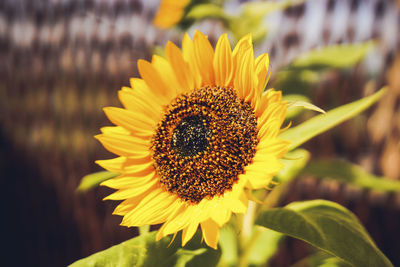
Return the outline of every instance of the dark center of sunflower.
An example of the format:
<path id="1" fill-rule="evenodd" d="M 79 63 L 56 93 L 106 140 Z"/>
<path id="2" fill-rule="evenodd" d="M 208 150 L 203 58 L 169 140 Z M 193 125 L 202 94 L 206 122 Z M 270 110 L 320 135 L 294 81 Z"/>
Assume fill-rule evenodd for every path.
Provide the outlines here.
<path id="1" fill-rule="evenodd" d="M 175 153 L 182 157 L 196 156 L 201 152 L 205 151 L 209 144 L 207 138 L 211 137 L 211 133 L 207 126 L 206 119 L 200 115 L 184 117 L 176 127 L 172 134 L 171 142 L 171 146 Z"/>
<path id="2" fill-rule="evenodd" d="M 152 156 L 154 160 L 154 166 L 160 178 L 160 182 L 167 191 L 177 195 L 183 200 L 193 204 L 199 203 L 204 198 L 210 199 L 215 196 L 219 196 L 232 189 L 232 187 L 238 180 L 239 175 L 244 172 L 244 167 L 250 164 L 255 153 L 255 148 L 258 143 L 257 134 L 257 120 L 251 105 L 238 98 L 233 88 L 203 87 L 192 92 L 178 96 L 169 106 L 157 128 L 152 141 Z"/>

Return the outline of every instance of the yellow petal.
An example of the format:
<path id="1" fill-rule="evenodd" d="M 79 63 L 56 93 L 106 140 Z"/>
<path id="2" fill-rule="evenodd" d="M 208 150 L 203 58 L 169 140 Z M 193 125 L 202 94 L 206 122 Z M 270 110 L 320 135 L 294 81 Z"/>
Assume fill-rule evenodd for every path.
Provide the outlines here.
<path id="1" fill-rule="evenodd" d="M 154 168 L 153 171 L 148 173 L 146 176 L 133 176 L 128 174 L 122 175 L 112 179 L 107 180 L 101 183 L 102 186 L 106 186 L 115 189 L 120 189 L 132 187 L 139 187 L 151 182 L 151 181 L 157 177 L 155 174 Z"/>
<path id="2" fill-rule="evenodd" d="M 150 143 L 145 144 L 143 140 L 137 139 L 131 136 L 115 135 L 109 136 L 102 134 L 104 135 L 99 135 L 95 136 L 103 145 L 106 148 L 113 153 L 122 156 L 133 156 L 144 157 L 150 154 Z"/>
<path id="3" fill-rule="evenodd" d="M 201 223 L 201 227 L 204 239 L 207 245 L 215 249 L 217 249 L 219 237 L 219 227 L 217 223 L 210 219 L 207 220 Z"/>
<path id="4" fill-rule="evenodd" d="M 187 33 L 186 33 L 183 38 L 182 43 L 182 52 L 184 59 L 189 65 L 191 72 L 193 75 L 195 84 L 195 88 L 200 88 L 202 84 L 202 77 L 196 62 L 194 49 L 194 45 Z"/>
<path id="5" fill-rule="evenodd" d="M 177 220 L 175 219 L 179 216 L 182 218 L 183 213 L 185 212 L 188 206 L 187 204 L 179 200 L 175 202 L 179 205 L 176 208 L 169 216 L 166 221 L 157 232 L 156 239 L 157 241 L 166 236 L 172 233 L 175 233 L 187 226 L 186 222 L 182 222 L 182 220 Z M 183 224 L 186 224 L 186 226 L 183 226 Z"/>
<path id="6" fill-rule="evenodd" d="M 99 165 L 105 169 L 111 172 L 121 173 L 122 167 L 127 158 L 125 157 L 119 157 L 115 158 L 106 160 L 98 160 L 94 162 Z"/>
<path id="7" fill-rule="evenodd" d="M 119 190 L 104 198 L 104 200 L 122 200 L 136 196 L 141 194 L 147 191 L 152 192 L 156 187 L 156 183 L 159 181 L 156 179 L 152 179 L 149 183 L 136 187 L 129 188 L 123 189 L 119 189 Z"/>
<path id="8" fill-rule="evenodd" d="M 132 88 L 131 91 L 133 91 L 133 93 L 139 94 L 141 95 L 141 99 L 146 99 L 148 102 L 153 103 L 156 105 L 158 105 L 157 109 L 158 109 L 164 105 L 165 105 L 165 99 L 154 93 L 154 90 L 151 90 L 143 79 L 137 78 L 130 78 L 130 84 Z M 124 87 L 121 89 L 124 90 L 128 88 Z"/>
<path id="9" fill-rule="evenodd" d="M 146 197 L 144 197 L 137 207 L 125 215 L 123 220 L 122 225 L 138 226 L 150 224 L 157 224 L 165 221 L 170 214 L 173 210 L 177 197 L 164 191 L 160 188 L 159 188 L 149 193 Z"/>
<path id="10" fill-rule="evenodd" d="M 196 205 L 190 205 L 183 203 L 180 209 L 176 213 L 171 215 L 166 222 L 160 229 L 158 235 L 159 238 L 170 234 L 175 233 L 187 227 L 191 223 L 200 222 L 205 220 L 210 217 L 210 207 L 208 199 L 204 199 Z"/>
<path id="11" fill-rule="evenodd" d="M 265 139 L 273 139 L 277 137 L 280 132 L 280 128 L 281 122 L 279 119 L 273 118 L 267 122 L 262 125 L 257 135 L 260 142 Z"/>
<path id="12" fill-rule="evenodd" d="M 253 50 L 250 46 L 250 48 L 246 50 L 241 58 L 240 64 L 237 68 L 236 74 L 234 80 L 234 87 L 238 92 L 238 96 L 246 101 L 250 101 L 254 95 L 255 86 L 257 83 L 257 78 L 254 73 L 254 57 Z"/>
<path id="13" fill-rule="evenodd" d="M 191 72 L 189 64 L 185 61 L 182 54 L 180 50 L 176 45 L 169 41 L 168 42 L 165 48 L 165 54 L 167 59 L 170 63 L 177 76 L 181 86 L 182 87 L 184 91 L 189 91 L 194 89 L 195 87 L 195 79 L 192 72 Z"/>
<path id="14" fill-rule="evenodd" d="M 248 34 L 239 40 L 239 41 L 236 45 L 232 53 L 233 63 L 233 72 L 236 77 L 237 70 L 239 65 L 240 66 L 241 64 L 243 55 L 245 51 L 246 51 L 252 47 L 252 39 L 251 34 Z"/>
<path id="15" fill-rule="evenodd" d="M 110 135 L 114 134 L 121 135 L 130 135 L 130 132 L 126 129 L 120 126 L 108 126 L 100 128 L 100 130 L 103 134 Z"/>
<path id="16" fill-rule="evenodd" d="M 233 51 L 233 55 L 234 59 L 239 53 L 240 55 L 240 50 L 243 49 L 247 50 L 248 48 L 252 46 L 252 35 L 250 34 L 246 34 L 248 35 L 243 36 L 236 45 Z"/>
<path id="17" fill-rule="evenodd" d="M 190 0 L 178 0 L 180 1 L 172 0 L 162 0 L 159 7 L 154 19 L 153 22 L 155 25 L 161 28 L 169 28 L 173 26 L 179 22 L 183 16 L 184 15 L 185 7 L 189 4 Z"/>
<path id="18" fill-rule="evenodd" d="M 118 215 L 122 216 L 126 214 L 133 209 L 140 203 L 147 193 L 143 193 L 143 194 L 138 195 L 127 199 L 120 203 L 114 210 L 112 214 L 114 215 Z"/>
<path id="19" fill-rule="evenodd" d="M 158 122 L 156 122 L 153 118 L 149 117 L 144 114 L 124 109 L 113 107 L 107 107 L 103 109 L 106 115 L 112 123 L 123 127 L 133 133 L 142 136 L 147 136 L 151 137 L 153 134 L 153 130 L 156 126 Z"/>
<path id="20" fill-rule="evenodd" d="M 94 162 L 99 165 L 105 169 L 112 172 L 121 173 L 126 173 L 124 172 L 132 173 L 136 173 L 141 174 L 145 173 L 148 168 L 148 166 L 153 164 L 153 163 L 150 157 L 150 154 L 148 154 L 148 157 L 140 158 L 136 158 L 118 157 L 113 159 L 103 160 L 98 160 Z"/>
<path id="21" fill-rule="evenodd" d="M 231 210 L 224 206 L 226 205 L 222 204 L 224 203 L 224 201 L 220 201 L 219 205 L 217 206 L 212 210 L 211 211 L 211 217 L 220 227 L 224 225 L 224 224 L 228 222 L 231 216 Z"/>
<path id="22" fill-rule="evenodd" d="M 215 81 L 216 85 L 222 87 L 230 85 L 232 80 L 233 74 L 233 63 L 231 47 L 228 39 L 227 34 L 223 34 L 219 39 L 216 46 L 214 59 L 213 60 L 213 64 L 215 75 Z"/>
<path id="23" fill-rule="evenodd" d="M 197 222 L 189 224 L 190 225 L 183 229 L 182 236 L 182 246 L 185 246 L 188 241 L 192 238 L 198 228 L 199 223 Z"/>
<path id="24" fill-rule="evenodd" d="M 157 55 L 153 55 L 152 61 L 151 65 L 152 64 L 158 73 L 160 78 L 168 89 L 168 91 L 173 93 L 173 97 L 175 97 L 179 94 L 185 91 L 185 88 L 182 87 L 180 83 L 179 83 L 174 71 L 171 66 L 167 60 Z"/>
<path id="25" fill-rule="evenodd" d="M 241 213 L 243 214 L 247 212 L 248 199 L 247 198 L 243 190 L 239 190 L 241 191 L 239 195 L 235 198 L 232 197 L 231 201 L 228 204 L 231 206 L 229 206 L 232 212 L 237 213 Z M 243 179 L 245 175 L 246 174 L 241 174 L 238 179 L 242 179 L 247 182 L 247 179 Z"/>
<path id="26" fill-rule="evenodd" d="M 187 227 L 190 222 L 194 218 L 195 214 L 193 208 L 192 210 L 190 205 L 189 207 L 182 208 L 179 214 L 177 214 L 162 226 L 165 228 L 163 229 L 164 235 L 165 236 L 169 234 L 177 232 L 182 229 L 186 227 Z"/>
<path id="27" fill-rule="evenodd" d="M 211 86 L 215 85 L 215 80 L 213 66 L 214 51 L 210 43 L 205 35 L 198 31 L 196 31 L 193 38 L 194 52 L 196 62 L 203 81 L 202 85 L 211 85 Z"/>
<path id="28" fill-rule="evenodd" d="M 118 92 L 119 99 L 125 108 L 134 112 L 143 114 L 147 117 L 154 118 L 154 121 L 159 121 L 161 118 L 162 110 L 162 106 L 157 104 L 157 102 L 152 101 L 155 97 L 152 98 L 150 94 L 145 96 L 138 90 L 124 90 L 124 88 Z"/>
<path id="29" fill-rule="evenodd" d="M 255 64 L 255 72 L 258 78 L 258 82 L 256 92 L 256 97 L 260 97 L 266 86 L 268 82 L 271 72 L 269 72 L 269 59 L 268 54 L 263 54 L 258 57 L 257 58 Z"/>
<path id="30" fill-rule="evenodd" d="M 264 154 L 258 152 L 257 158 L 255 155 L 253 163 L 245 168 L 245 174 L 248 178 L 247 181 L 251 188 L 255 189 L 267 187 L 270 183 L 273 177 L 276 173 L 280 171 L 283 166 L 281 162 L 275 156 L 268 153 Z M 266 161 L 268 164 L 268 168 L 265 168 Z"/>
<path id="31" fill-rule="evenodd" d="M 258 84 L 258 79 L 254 72 L 254 54 L 252 45 L 251 40 L 252 40 L 251 35 L 247 35 L 240 40 L 236 46 L 233 52 L 234 76 L 234 86 L 237 91 L 239 97 L 246 100 L 246 101 L 250 101 L 253 95 L 254 95 L 255 85 Z"/>
<path id="32" fill-rule="evenodd" d="M 248 172 L 245 174 L 249 175 L 249 177 L 247 187 L 251 188 L 252 189 L 256 189 L 267 188 L 270 183 L 272 180 L 273 176 L 266 174 L 260 175 L 259 173 L 255 172 Z"/>
<path id="33" fill-rule="evenodd" d="M 270 141 L 268 142 L 261 142 L 265 140 L 262 140 L 257 146 L 257 152 L 267 153 L 272 154 L 278 157 L 279 158 L 285 154 L 287 152 L 290 142 L 287 141 L 274 138 L 275 139 L 268 139 L 266 138 L 264 139 Z"/>
<path id="34" fill-rule="evenodd" d="M 258 121 L 259 128 L 270 120 L 277 120 L 283 122 L 286 112 L 286 106 L 281 103 L 270 103 L 266 109 L 264 111 L 260 117 Z"/>
<path id="35" fill-rule="evenodd" d="M 168 85 L 164 82 L 157 70 L 152 64 L 144 60 L 139 59 L 141 60 L 138 60 L 138 69 L 141 76 L 151 91 L 162 100 L 163 104 L 168 104 L 173 97 L 176 96 L 176 92 L 170 91 L 170 89 Z"/>

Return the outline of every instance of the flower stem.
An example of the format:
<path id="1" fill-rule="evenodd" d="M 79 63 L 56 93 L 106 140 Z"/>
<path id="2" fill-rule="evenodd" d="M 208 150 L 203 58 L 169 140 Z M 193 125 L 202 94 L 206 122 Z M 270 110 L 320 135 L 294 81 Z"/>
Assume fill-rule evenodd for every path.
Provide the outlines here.
<path id="1" fill-rule="evenodd" d="M 256 203 L 252 201 L 249 201 L 247 213 L 242 217 L 241 223 L 239 226 L 241 230 L 240 232 L 239 241 L 239 248 L 240 246 L 239 255 L 239 259 L 238 266 L 241 267 L 247 267 L 248 265 L 248 257 L 252 247 L 253 242 L 252 240 L 254 236 L 252 234 L 253 227 L 254 221 L 254 217 L 256 209 Z"/>

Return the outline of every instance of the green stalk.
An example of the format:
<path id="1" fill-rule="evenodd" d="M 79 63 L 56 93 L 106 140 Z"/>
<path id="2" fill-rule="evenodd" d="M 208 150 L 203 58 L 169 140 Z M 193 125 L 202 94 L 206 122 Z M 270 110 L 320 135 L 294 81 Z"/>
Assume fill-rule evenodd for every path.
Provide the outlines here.
<path id="1" fill-rule="evenodd" d="M 239 258 L 238 267 L 248 267 L 248 257 L 250 253 L 252 246 L 255 242 L 254 238 L 254 234 L 252 234 L 253 224 L 254 226 L 255 213 L 257 209 L 256 207 L 256 203 L 252 201 L 249 201 L 247 213 L 239 220 L 240 224 L 238 229 L 241 229 L 238 242 L 239 246 Z"/>

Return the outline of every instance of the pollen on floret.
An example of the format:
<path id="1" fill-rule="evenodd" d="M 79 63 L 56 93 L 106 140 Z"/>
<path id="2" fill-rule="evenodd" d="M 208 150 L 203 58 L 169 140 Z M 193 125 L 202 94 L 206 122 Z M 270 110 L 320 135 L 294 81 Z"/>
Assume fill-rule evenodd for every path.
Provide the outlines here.
<path id="1" fill-rule="evenodd" d="M 211 199 L 215 196 L 223 195 L 226 191 L 231 190 L 233 185 L 238 181 L 238 176 L 244 172 L 244 167 L 250 164 L 255 153 L 258 142 L 257 135 L 257 120 L 251 105 L 238 97 L 232 88 L 226 88 L 206 86 L 188 93 L 180 95 L 168 106 L 167 110 L 157 128 L 152 141 L 152 156 L 154 160 L 154 166 L 160 178 L 160 182 L 167 191 L 177 195 L 183 200 L 195 205 L 205 198 Z"/>

